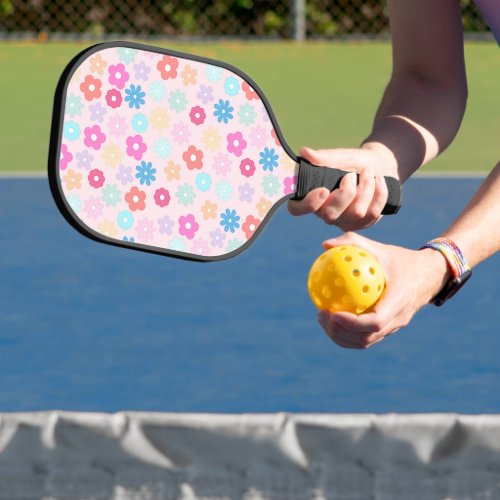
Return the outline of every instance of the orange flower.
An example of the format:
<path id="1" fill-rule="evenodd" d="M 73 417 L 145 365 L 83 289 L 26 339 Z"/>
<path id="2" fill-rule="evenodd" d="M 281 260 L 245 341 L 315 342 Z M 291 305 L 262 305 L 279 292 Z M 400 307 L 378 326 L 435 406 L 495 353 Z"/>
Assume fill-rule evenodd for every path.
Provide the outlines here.
<path id="1" fill-rule="evenodd" d="M 84 82 L 80 84 L 80 88 L 83 93 L 86 100 L 91 101 L 94 99 L 100 98 L 102 94 L 101 89 L 102 84 L 101 80 L 95 78 L 91 75 L 87 75 L 84 80 Z"/>
<path id="2" fill-rule="evenodd" d="M 269 211 L 272 205 L 271 201 L 263 197 L 261 197 L 256 207 L 258 211 L 260 217 L 264 217 Z"/>
<path id="3" fill-rule="evenodd" d="M 135 185 L 125 196 L 125 200 L 128 204 L 131 211 L 141 210 L 145 210 L 145 206 L 146 192 L 139 190 Z"/>
<path id="4" fill-rule="evenodd" d="M 196 69 L 192 68 L 188 65 L 187 64 L 185 68 L 182 72 L 181 75 L 183 79 L 183 82 L 186 86 L 190 84 L 195 85 L 196 83 L 197 70 Z"/>
<path id="5" fill-rule="evenodd" d="M 90 58 L 90 71 L 94 73 L 103 74 L 103 73 L 107 67 L 107 62 L 102 58 L 101 54 L 97 53 L 94 57 Z"/>
<path id="6" fill-rule="evenodd" d="M 260 219 L 257 219 L 251 215 L 249 215 L 246 219 L 242 226 L 242 229 L 245 234 L 246 238 L 249 239 L 254 233 L 260 224 L 261 223 Z"/>
<path id="7" fill-rule="evenodd" d="M 186 151 L 181 155 L 186 163 L 187 168 L 190 170 L 197 169 L 201 169 L 203 165 L 203 151 L 197 149 L 194 145 L 190 145 Z"/>
<path id="8" fill-rule="evenodd" d="M 201 210 L 203 214 L 204 220 L 214 219 L 216 218 L 216 214 L 217 206 L 215 203 L 211 203 L 210 201 L 206 200 L 204 204 L 201 208 Z"/>
<path id="9" fill-rule="evenodd" d="M 74 171 L 75 170 L 69 169 L 63 179 L 65 183 L 68 190 L 76 189 L 80 189 L 81 187 L 81 182 L 82 176 L 81 174 Z"/>
<path id="10" fill-rule="evenodd" d="M 180 165 L 176 164 L 172 161 L 169 161 L 168 165 L 164 170 L 169 181 L 175 180 L 179 180 L 180 178 L 180 172 L 181 168 Z"/>
<path id="11" fill-rule="evenodd" d="M 173 79 L 177 77 L 177 70 L 179 62 L 176 58 L 167 55 L 162 58 L 163 59 L 157 63 L 157 68 L 160 72 L 161 76 L 163 80 Z"/>

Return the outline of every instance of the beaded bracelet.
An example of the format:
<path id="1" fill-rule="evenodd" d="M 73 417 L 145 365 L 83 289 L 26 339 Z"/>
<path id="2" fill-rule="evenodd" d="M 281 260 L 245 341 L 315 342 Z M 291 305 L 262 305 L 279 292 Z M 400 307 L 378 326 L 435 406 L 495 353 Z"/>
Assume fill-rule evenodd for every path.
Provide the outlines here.
<path id="1" fill-rule="evenodd" d="M 436 238 L 425 244 L 421 249 L 428 248 L 438 251 L 444 256 L 451 270 L 453 277 L 432 301 L 433 304 L 440 306 L 448 299 L 452 297 L 470 277 L 472 273 L 471 269 L 459 247 L 451 240 L 447 238 Z"/>

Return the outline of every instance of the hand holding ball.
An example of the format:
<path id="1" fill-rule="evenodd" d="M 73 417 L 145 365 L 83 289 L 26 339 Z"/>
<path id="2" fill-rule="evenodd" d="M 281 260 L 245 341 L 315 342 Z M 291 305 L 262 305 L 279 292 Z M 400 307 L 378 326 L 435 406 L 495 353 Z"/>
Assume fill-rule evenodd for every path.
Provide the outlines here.
<path id="1" fill-rule="evenodd" d="M 308 290 L 314 304 L 320 309 L 325 309 L 334 312 L 346 311 L 358 314 L 368 312 L 378 301 L 385 287 L 385 280 L 383 270 L 380 264 L 370 253 L 363 249 L 355 246 L 341 246 L 331 248 L 318 257 L 311 267 L 308 279 Z"/>

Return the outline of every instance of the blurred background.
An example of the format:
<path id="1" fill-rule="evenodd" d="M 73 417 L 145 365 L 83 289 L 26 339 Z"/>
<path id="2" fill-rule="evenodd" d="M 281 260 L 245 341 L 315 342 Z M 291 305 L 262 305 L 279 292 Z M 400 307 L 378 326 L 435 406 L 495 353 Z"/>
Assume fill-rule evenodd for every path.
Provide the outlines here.
<path id="1" fill-rule="evenodd" d="M 305 39 L 331 39 L 349 35 L 379 37 L 387 36 L 388 22 L 385 12 L 385 2 L 377 0 L 213 0 L 142 1 L 136 0 L 121 1 L 117 0 L 96 1 L 88 0 L 0 0 L 0 38 L 52 38 L 111 37 L 125 34 L 129 36 L 152 37 L 254 38 Z M 488 30 L 471 0 L 461 0 L 464 29 L 468 34 L 484 35 Z"/>

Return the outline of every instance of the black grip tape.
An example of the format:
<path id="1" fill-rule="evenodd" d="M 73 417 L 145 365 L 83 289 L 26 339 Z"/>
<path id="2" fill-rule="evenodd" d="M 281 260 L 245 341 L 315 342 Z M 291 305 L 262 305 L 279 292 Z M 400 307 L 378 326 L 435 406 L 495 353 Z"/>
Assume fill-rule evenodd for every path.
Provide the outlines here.
<path id="1" fill-rule="evenodd" d="M 296 200 L 301 200 L 311 191 L 320 187 L 324 187 L 332 191 L 338 188 L 343 177 L 349 173 L 339 169 L 322 166 L 315 166 L 306 160 L 299 157 L 299 168 L 296 195 L 291 199 Z M 402 189 L 398 180 L 392 177 L 384 176 L 388 190 L 388 197 L 387 202 L 382 212 L 383 215 L 395 214 L 399 209 L 401 205 Z M 357 182 L 359 182 L 359 175 L 357 175 Z"/>

